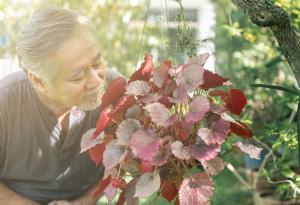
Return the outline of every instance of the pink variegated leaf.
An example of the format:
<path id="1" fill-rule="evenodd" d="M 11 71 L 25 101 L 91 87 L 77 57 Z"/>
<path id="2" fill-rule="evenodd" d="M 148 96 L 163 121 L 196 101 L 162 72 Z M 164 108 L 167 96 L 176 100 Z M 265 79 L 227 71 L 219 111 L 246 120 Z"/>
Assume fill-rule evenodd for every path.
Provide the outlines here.
<path id="1" fill-rule="evenodd" d="M 138 205 L 139 203 L 139 198 L 135 197 L 134 197 L 136 186 L 137 181 L 138 180 L 134 179 L 133 180 L 132 179 L 124 189 L 124 194 L 127 205 Z"/>
<path id="2" fill-rule="evenodd" d="M 126 110 L 125 115 L 125 117 L 126 119 L 131 118 L 138 118 L 140 115 L 142 110 L 140 106 L 138 105 L 134 105 L 132 106 Z"/>
<path id="3" fill-rule="evenodd" d="M 204 65 L 209 57 L 210 55 L 207 53 L 202 53 L 204 54 L 200 54 L 193 58 L 189 60 L 189 63 L 192 64 L 200 64 L 201 66 L 205 66 Z"/>
<path id="4" fill-rule="evenodd" d="M 171 153 L 171 148 L 168 146 L 164 146 L 166 147 L 160 147 L 159 151 L 154 155 L 151 161 L 151 165 L 152 164 L 156 166 L 161 166 L 166 163 Z"/>
<path id="5" fill-rule="evenodd" d="M 184 147 L 182 142 L 178 141 L 176 141 L 171 144 L 172 152 L 176 158 L 188 160 L 191 156 L 190 155 L 190 149 L 188 147 Z"/>
<path id="6" fill-rule="evenodd" d="M 116 135 L 117 139 L 116 144 L 120 145 L 124 145 L 125 146 L 129 144 L 129 140 L 130 138 L 136 130 L 137 131 L 141 126 L 141 125 L 139 121 L 135 119 L 125 119 L 127 120 L 123 120 L 119 125 L 116 131 Z"/>
<path id="7" fill-rule="evenodd" d="M 175 114 L 171 116 L 164 124 L 165 127 L 167 127 L 174 124 L 177 120 L 178 122 L 178 116 Z"/>
<path id="8" fill-rule="evenodd" d="M 204 173 L 196 173 L 193 177 L 187 178 L 183 180 L 179 190 L 179 197 L 180 205 L 201 205 L 208 204 L 214 192 L 214 185 L 212 180 L 210 176 Z"/>
<path id="9" fill-rule="evenodd" d="M 174 117 L 172 115 L 171 111 L 162 104 L 160 103 L 155 102 L 147 105 L 143 108 L 147 111 L 148 111 L 152 121 L 156 123 L 157 125 L 166 127 L 173 123 L 174 121 Z"/>
<path id="10" fill-rule="evenodd" d="M 168 77 L 168 71 L 171 67 L 172 66 L 170 61 L 167 61 L 163 63 L 158 67 L 153 70 L 153 81 L 155 85 L 159 88 L 162 88 L 163 85 L 166 81 Z"/>
<path id="11" fill-rule="evenodd" d="M 210 104 L 210 108 L 211 112 L 218 114 L 220 114 L 224 112 L 225 110 L 225 108 L 223 106 L 215 104 Z"/>
<path id="12" fill-rule="evenodd" d="M 161 138 L 157 137 L 155 132 L 153 131 L 155 130 L 142 128 L 138 130 L 132 135 L 132 136 L 129 141 L 129 145 L 134 155 L 139 158 L 146 161 L 151 161 L 153 156 L 157 153 L 162 142 Z"/>
<path id="13" fill-rule="evenodd" d="M 107 178 L 109 175 L 111 178 L 115 178 L 118 177 L 118 172 L 117 168 L 111 168 L 113 169 L 105 170 L 104 175 L 103 179 L 104 178 Z"/>
<path id="14" fill-rule="evenodd" d="M 260 158 L 261 153 L 263 149 L 261 148 L 259 148 L 251 144 L 247 144 L 242 142 L 235 142 L 233 145 L 238 147 L 241 151 L 249 155 L 249 157 L 255 159 L 259 160 Z"/>
<path id="15" fill-rule="evenodd" d="M 199 122 L 205 115 L 210 109 L 209 102 L 208 98 L 203 96 L 195 96 L 192 101 L 189 105 L 189 112 L 186 114 L 185 119 L 186 122 Z"/>
<path id="16" fill-rule="evenodd" d="M 214 158 L 215 158 L 220 150 L 220 145 L 216 144 L 208 145 L 210 146 L 203 144 L 194 144 L 191 148 L 190 155 L 191 153 L 191 156 L 201 162 L 213 159 Z"/>
<path id="17" fill-rule="evenodd" d="M 117 191 L 117 190 L 116 188 L 111 185 L 113 184 L 109 184 L 105 189 L 104 191 L 103 191 L 106 198 L 107 198 L 108 204 L 111 204 L 116 195 Z"/>
<path id="18" fill-rule="evenodd" d="M 211 129 L 205 128 L 199 128 L 198 131 L 198 136 L 200 136 L 207 145 L 212 144 L 222 144 L 227 138 L 230 131 L 230 123 L 225 120 L 221 118 L 216 122 L 213 122 L 211 126 Z"/>
<path id="19" fill-rule="evenodd" d="M 150 94 L 143 96 L 139 96 L 139 100 L 145 104 L 148 104 L 159 101 L 159 100 L 163 97 L 159 95 L 155 93 L 156 94 L 151 93 Z"/>
<path id="20" fill-rule="evenodd" d="M 202 161 L 201 163 L 206 173 L 210 175 L 216 175 L 220 173 L 220 172 L 224 170 L 224 168 L 226 165 L 226 164 L 221 158 L 217 157 L 216 158 L 206 161 Z"/>
<path id="21" fill-rule="evenodd" d="M 133 81 L 128 84 L 126 88 L 126 93 L 124 94 L 138 96 L 143 96 L 147 95 L 150 91 L 150 87 L 148 83 L 145 81 L 135 80 L 137 81 Z"/>
<path id="22" fill-rule="evenodd" d="M 105 150 L 103 154 L 103 162 L 102 160 L 103 165 L 107 171 L 108 170 L 111 169 L 118 165 L 125 157 L 127 153 L 126 149 L 124 146 L 118 145 L 117 146 L 116 141 L 112 141 L 106 145 Z"/>
<path id="23" fill-rule="evenodd" d="M 179 66 L 170 68 L 168 72 L 170 76 L 174 77 L 174 76 L 178 75 L 183 71 L 184 67 L 184 65 L 177 65 Z"/>
<path id="24" fill-rule="evenodd" d="M 158 94 L 161 96 L 170 97 L 172 97 L 174 91 L 177 89 L 178 85 L 177 85 L 175 80 L 173 79 L 168 79 L 164 87 L 163 88 L 163 89 L 158 90 Z"/>
<path id="25" fill-rule="evenodd" d="M 103 135 L 101 134 L 97 136 L 98 137 L 94 139 L 93 134 L 95 130 L 95 128 L 91 128 L 93 129 L 90 129 L 86 132 L 83 134 L 81 141 L 81 145 L 80 143 L 81 150 L 80 153 L 84 152 L 89 149 L 95 146 L 100 143 L 100 142 L 103 138 Z"/>
<path id="26" fill-rule="evenodd" d="M 183 71 L 182 71 L 179 76 L 178 74 L 175 78 L 177 85 L 182 84 L 184 84 L 186 87 L 188 92 L 194 91 L 195 89 L 196 88 L 203 83 L 203 75 L 204 71 L 203 67 L 197 64 L 189 64 L 185 66 Z"/>
<path id="27" fill-rule="evenodd" d="M 159 171 L 155 171 L 152 173 L 146 173 L 139 177 L 139 178 L 136 184 L 136 188 L 134 197 L 148 197 L 155 192 L 159 190 L 160 186 L 161 180 L 160 181 Z"/>
<path id="28" fill-rule="evenodd" d="M 187 89 L 185 85 L 183 84 L 179 84 L 177 88 L 176 89 L 175 91 L 174 89 L 173 96 L 168 98 L 170 102 L 177 103 L 181 103 L 185 101 L 187 96 Z"/>

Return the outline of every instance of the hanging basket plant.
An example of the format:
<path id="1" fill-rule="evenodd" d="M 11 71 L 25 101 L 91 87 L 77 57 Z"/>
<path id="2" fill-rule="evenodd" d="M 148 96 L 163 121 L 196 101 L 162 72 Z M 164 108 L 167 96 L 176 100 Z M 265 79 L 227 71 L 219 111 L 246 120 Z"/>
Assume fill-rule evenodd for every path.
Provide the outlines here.
<path id="1" fill-rule="evenodd" d="M 117 78 L 110 83 L 102 98 L 101 112 L 97 123 L 96 129 L 83 137 L 81 147 L 81 152 L 88 151 L 91 158 L 97 165 L 102 164 L 105 168 L 104 178 L 100 182 L 95 197 L 99 196 L 103 191 L 110 203 L 118 190 L 120 194 L 117 204 L 137 204 L 140 198 L 150 197 L 154 193 L 158 193 L 170 202 L 177 199 L 177 204 L 185 205 L 209 204 L 215 189 L 212 177 L 222 171 L 227 164 L 221 159 L 224 154 L 232 150 L 239 150 L 254 158 L 259 158 L 261 149 L 250 144 L 246 141 L 252 136 L 252 132 L 245 123 L 238 120 L 247 102 L 246 95 L 240 90 L 231 87 L 228 79 L 204 69 L 203 67 L 209 55 L 203 54 L 191 59 L 185 64 L 174 66 L 169 60 L 154 68 L 152 61 L 152 56 L 147 54 L 142 65 L 129 79 Z M 241 136 L 241 140 L 230 143 L 227 139 L 232 133 Z M 221 85 L 223 89 L 214 89 Z M 226 148 L 221 147 L 226 143 Z"/>

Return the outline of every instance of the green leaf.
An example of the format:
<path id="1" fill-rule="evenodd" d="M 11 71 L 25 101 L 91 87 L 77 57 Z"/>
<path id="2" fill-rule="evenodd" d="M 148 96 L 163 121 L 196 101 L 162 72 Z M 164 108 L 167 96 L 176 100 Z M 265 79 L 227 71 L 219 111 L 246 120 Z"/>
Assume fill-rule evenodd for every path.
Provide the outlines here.
<path id="1" fill-rule="evenodd" d="M 271 89 L 283 91 L 297 96 L 300 96 L 300 94 L 299 90 L 293 89 L 295 88 L 290 88 L 282 86 L 273 85 L 261 84 L 251 84 L 252 87 L 262 87 Z"/>
<path id="2" fill-rule="evenodd" d="M 197 172 L 201 172 L 202 170 L 199 168 L 195 166 L 193 167 L 189 170 L 189 171 L 184 174 L 184 177 L 187 177 L 195 175 Z"/>
<path id="3" fill-rule="evenodd" d="M 292 170 L 288 169 L 285 169 L 281 171 L 281 174 L 286 177 L 291 178 L 293 178 L 295 174 Z"/>
<path id="4" fill-rule="evenodd" d="M 272 150 L 274 151 L 281 147 L 282 143 L 281 141 L 279 141 L 275 142 L 272 146 Z"/>

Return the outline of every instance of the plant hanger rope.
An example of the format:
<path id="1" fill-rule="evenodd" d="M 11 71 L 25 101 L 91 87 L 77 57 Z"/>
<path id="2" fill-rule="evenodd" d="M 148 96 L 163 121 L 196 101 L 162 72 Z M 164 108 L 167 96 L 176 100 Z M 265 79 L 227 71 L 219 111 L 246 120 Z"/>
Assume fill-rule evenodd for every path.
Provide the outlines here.
<path id="1" fill-rule="evenodd" d="M 149 13 L 150 5 L 150 1 L 152 0 L 148 0 L 148 4 L 146 13 L 143 27 L 141 39 L 139 45 L 138 53 L 137 57 L 136 64 L 137 65 L 138 64 L 140 52 L 142 44 L 145 31 L 145 29 Z M 138 67 L 136 65 L 136 69 L 137 71 Z"/>
<path id="2" fill-rule="evenodd" d="M 175 64 L 181 61 L 183 57 L 187 56 L 191 58 L 197 55 L 197 50 L 199 46 L 199 40 L 195 40 L 191 28 L 186 20 L 184 12 L 184 8 L 181 0 L 172 0 L 178 3 L 179 7 L 179 12 L 175 19 L 178 23 L 177 27 L 176 44 L 174 48 L 169 43 L 168 47 L 168 51 L 171 55 Z M 167 57 L 166 54 L 166 50 L 164 29 L 164 19 L 166 19 L 167 29 L 166 27 L 167 36 L 169 33 L 169 22 L 168 7 L 167 0 L 164 0 L 165 6 L 165 13 L 163 10 L 163 0 L 161 0 L 161 12 L 160 10 L 161 15 L 160 20 L 161 42 L 161 49 L 163 58 Z M 141 39 L 139 45 L 137 58 L 136 65 L 138 64 L 139 59 L 142 46 L 146 28 L 148 18 L 150 9 L 151 0 L 148 0 L 147 10 L 145 16 Z M 136 66 L 136 71 L 138 69 Z"/>

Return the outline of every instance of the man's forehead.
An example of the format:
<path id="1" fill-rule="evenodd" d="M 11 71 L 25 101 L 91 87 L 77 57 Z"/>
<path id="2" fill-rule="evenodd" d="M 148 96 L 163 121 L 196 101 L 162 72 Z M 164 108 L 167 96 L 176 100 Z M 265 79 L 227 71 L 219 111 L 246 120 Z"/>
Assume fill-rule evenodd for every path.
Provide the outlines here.
<path id="1" fill-rule="evenodd" d="M 90 35 L 86 33 L 81 33 L 81 35 L 76 35 L 71 39 L 64 44 L 58 52 L 56 52 L 52 59 L 57 62 L 52 62 L 59 65 L 60 66 L 60 70 L 65 73 L 64 71 L 69 72 L 70 69 L 74 69 L 87 65 L 100 54 L 95 41 L 91 34 Z"/>

